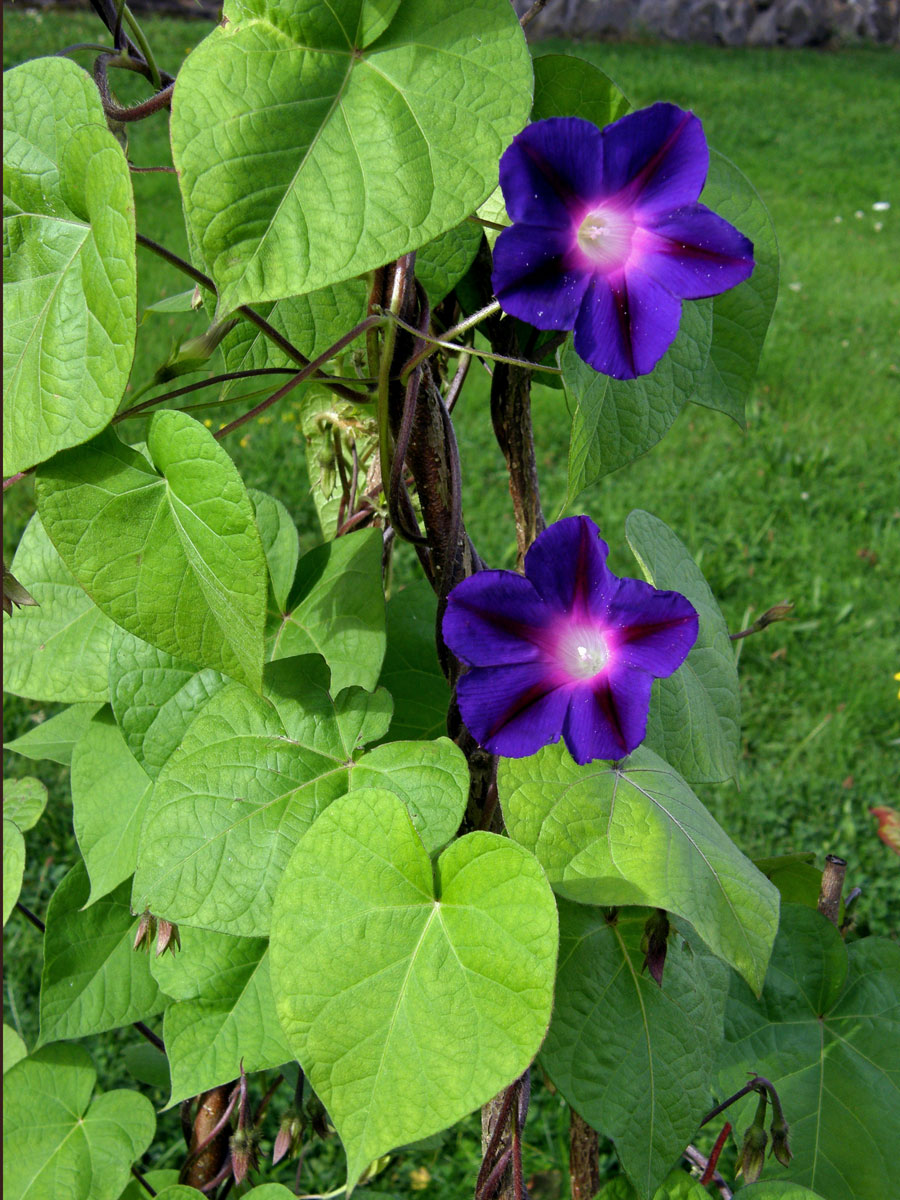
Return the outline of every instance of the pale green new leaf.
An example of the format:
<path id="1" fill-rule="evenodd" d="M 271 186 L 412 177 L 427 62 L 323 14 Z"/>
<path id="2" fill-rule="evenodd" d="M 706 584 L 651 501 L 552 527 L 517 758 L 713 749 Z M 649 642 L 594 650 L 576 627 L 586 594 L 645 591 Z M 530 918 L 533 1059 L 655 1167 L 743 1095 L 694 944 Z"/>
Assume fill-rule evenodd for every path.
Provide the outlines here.
<path id="1" fill-rule="evenodd" d="M 78 863 L 64 878 L 52 896 L 47 912 L 40 1000 L 40 1044 L 87 1036 L 147 1019 L 163 1011 L 168 1001 L 149 972 L 148 955 L 133 950 L 138 921 L 129 910 L 130 886 L 126 883 L 88 909 L 83 909 L 88 897 L 88 879 L 82 863 Z"/>
<path id="2" fill-rule="evenodd" d="M 156 1123 L 152 1105 L 143 1095 L 122 1089 L 91 1098 L 97 1077 L 86 1051 L 76 1044 L 57 1044 L 45 1047 L 16 1064 L 5 1077 L 3 1183 L 6 1200 L 118 1200 L 129 1179 L 131 1165 L 141 1157 L 153 1138 Z"/>
<path id="3" fill-rule="evenodd" d="M 148 437 L 149 460 L 108 431 L 84 447 L 61 454 L 39 471 L 36 489 L 38 507 L 53 543 L 82 586 L 114 621 L 138 637 L 199 667 L 212 667 L 258 688 L 261 678 L 267 582 L 265 560 L 249 497 L 231 459 L 206 428 L 184 413 L 169 410 L 157 413 L 150 422 Z"/>
<path id="4" fill-rule="evenodd" d="M 4 928 L 20 894 L 26 858 L 24 838 L 18 827 L 4 816 L 3 821 L 3 924 Z"/>
<path id="5" fill-rule="evenodd" d="M 753 242 L 755 266 L 749 280 L 713 298 L 713 332 L 709 358 L 690 398 L 692 402 L 724 412 L 743 427 L 745 403 L 750 394 L 778 291 L 779 257 L 774 227 L 765 205 L 752 185 L 737 167 L 713 150 L 710 155 L 710 170 L 702 196 L 702 202 L 733 224 Z"/>
<path id="6" fill-rule="evenodd" d="M 185 730 L 206 702 L 230 681 L 212 667 L 199 671 L 187 661 L 178 659 L 117 626 L 113 632 L 110 651 L 109 676 L 112 710 L 126 745 L 148 776 L 154 780 L 175 748 L 181 743 Z"/>
<path id="7" fill-rule="evenodd" d="M 277 1067 L 293 1057 L 276 1016 L 269 973 L 268 943 L 261 938 L 238 938 L 205 930 L 185 928 L 182 934 L 182 948 L 176 956 L 162 956 L 150 965 L 161 988 L 179 1002 L 168 1008 L 164 1022 L 164 1039 L 171 1068 L 171 1094 L 168 1105 L 239 1077 L 242 1063 L 246 1073 Z"/>
<path id="8" fill-rule="evenodd" d="M 13 560 L 12 569 L 38 601 L 39 607 L 22 608 L 11 618 L 4 615 L 3 687 L 13 694 L 40 701 L 104 703 L 108 697 L 107 665 L 113 623 L 80 587 L 49 539 L 37 513 L 27 526 Z"/>
<path id="9" fill-rule="evenodd" d="M 133 357 L 136 326 L 136 277 L 134 208 L 128 164 L 122 150 L 106 126 L 99 94 L 89 76 L 72 62 L 60 57 L 31 60 L 4 74 L 4 336 L 3 475 L 27 469 L 60 450 L 85 442 L 108 424 L 125 389 Z"/>
<path id="10" fill-rule="evenodd" d="M 632 380 L 616 380 L 597 372 L 577 355 L 570 337 L 558 354 L 564 387 L 574 413 L 568 460 L 567 507 L 586 487 L 645 453 L 663 437 L 693 392 L 708 358 L 712 332 L 712 301 L 702 300 L 685 302 L 678 336 L 651 373 Z"/>
<path id="11" fill-rule="evenodd" d="M 378 788 L 393 792 L 405 804 L 418 834 L 430 855 L 442 848 L 456 833 L 465 811 L 469 788 L 469 772 L 465 756 L 456 744 L 445 737 L 432 742 L 416 741 L 386 743 L 365 754 L 352 769 L 350 791 L 365 788 Z"/>
<path id="12" fill-rule="evenodd" d="M 577 766 L 562 744 L 554 744 L 526 759 L 500 759 L 498 788 L 509 835 L 536 854 L 557 894 L 581 903 L 608 906 L 631 904 L 665 909 L 689 922 L 714 953 L 735 968 L 757 992 L 761 989 L 778 922 L 778 891 L 733 844 L 682 778 L 650 749 L 642 746 L 621 763 L 598 762 Z"/>
<path id="13" fill-rule="evenodd" d="M 375 789 L 350 793 L 327 808 L 298 845 L 279 885 L 272 928 L 272 981 L 279 1016 L 291 1047 L 338 1130 L 348 1155 L 348 1183 L 353 1186 L 368 1163 L 394 1147 L 438 1132 L 487 1100 L 523 1072 L 541 1043 L 550 1015 L 557 944 L 556 907 L 545 877 L 531 855 L 507 839 L 486 833 L 473 833 L 453 843 L 433 866 L 404 806 L 394 794 Z"/>
<path id="14" fill-rule="evenodd" d="M 21 832 L 26 832 L 36 825 L 44 811 L 47 801 L 47 788 L 41 781 L 33 777 L 23 777 L 16 779 L 4 779 L 3 802 L 3 817 L 13 822 Z"/>
<path id="15" fill-rule="evenodd" d="M 374 42 L 368 17 L 374 10 L 362 0 L 335 0 L 327 6 L 300 6 L 284 1 L 227 0 L 224 23 L 195 49 L 178 76 L 171 119 L 173 148 L 188 224 L 220 292 L 220 307 L 225 313 L 244 303 L 282 299 L 344 280 L 391 260 L 459 224 L 496 185 L 500 154 L 525 122 L 531 102 L 531 64 L 524 38 L 507 0 L 472 0 L 463 7 L 449 8 L 438 0 L 407 0 L 377 22 L 384 31 Z"/>
<path id="16" fill-rule="evenodd" d="M 136 867 L 138 842 L 153 783 L 126 745 L 119 727 L 107 716 L 95 718 L 73 751 L 71 777 L 74 829 L 90 880 L 90 896 L 85 898 L 86 905 L 91 905 L 131 877 Z"/>
<path id="17" fill-rule="evenodd" d="M 24 1041 L 17 1032 L 4 1022 L 3 1027 L 3 1049 L 2 1062 L 4 1075 L 17 1062 L 27 1056 L 27 1048 Z"/>
<path id="18" fill-rule="evenodd" d="M 294 587 L 288 601 L 289 612 L 269 635 L 269 658 L 276 659 L 312 653 L 322 654 L 331 669 L 331 692 L 335 696 L 350 684 L 372 689 L 378 681 L 386 646 L 384 601 L 381 567 L 383 540 L 381 531 L 376 529 L 353 532 L 315 548 L 300 559 Z"/>
<path id="19" fill-rule="evenodd" d="M 72 705 L 55 716 L 36 724 L 24 734 L 10 742 L 4 743 L 4 748 L 35 761 L 49 760 L 65 765 L 70 764 L 74 746 L 86 731 L 89 724 L 101 707 L 97 702 Z"/>
<path id="20" fill-rule="evenodd" d="M 683 665 L 671 676 L 654 681 L 647 726 L 646 743 L 692 783 L 713 782 L 737 778 L 740 750 L 740 688 L 733 650 L 725 621 L 710 588 L 684 544 L 661 520 L 641 510 L 634 510 L 626 520 L 626 537 L 647 581 L 659 589 L 678 591 L 692 603 L 699 616 L 698 639 Z"/>
<path id="21" fill-rule="evenodd" d="M 830 1200 L 878 1200 L 900 1194 L 900 1160 L 893 1149 L 900 1143 L 900 947 L 886 939 L 868 938 L 845 944 L 836 928 L 812 908 L 786 902 L 765 986 L 759 1001 L 736 979 L 732 981 L 721 1061 L 720 1092 L 723 1097 L 743 1086 L 750 1069 L 768 1078 L 777 1090 L 790 1130 L 789 1140 L 793 1158 L 787 1169 L 772 1161 L 765 1173 L 812 1189 Z M 739 1130 L 750 1124 L 752 1113 L 745 1104 L 732 1119 Z"/>
<path id="22" fill-rule="evenodd" d="M 542 1065 L 565 1099 L 590 1125 L 614 1140 L 621 1163 L 643 1200 L 649 1200 L 676 1162 L 711 1104 L 713 1066 L 722 1031 L 722 1018 L 729 972 L 712 957 L 695 955 L 677 937 L 670 940 L 661 988 L 644 970 L 641 943 L 650 909 L 622 909 L 611 923 L 599 909 L 562 901 L 560 905 L 560 953 L 552 1024 L 540 1056 Z"/>

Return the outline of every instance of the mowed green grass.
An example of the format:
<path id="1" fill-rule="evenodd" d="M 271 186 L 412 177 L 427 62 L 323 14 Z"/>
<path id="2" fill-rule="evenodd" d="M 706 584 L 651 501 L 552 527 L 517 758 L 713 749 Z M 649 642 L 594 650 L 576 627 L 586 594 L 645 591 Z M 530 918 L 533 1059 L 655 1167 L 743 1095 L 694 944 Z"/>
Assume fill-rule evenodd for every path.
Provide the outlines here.
<path id="1" fill-rule="evenodd" d="M 635 506 L 654 512 L 676 531 L 700 562 L 733 630 L 781 599 L 795 602 L 795 617 L 739 644 L 745 730 L 741 787 L 703 788 L 703 799 L 733 837 L 751 855 L 806 850 L 848 858 L 848 884 L 864 888 L 856 910 L 860 928 L 896 936 L 900 930 L 900 863 L 877 838 L 869 807 L 900 804 L 900 706 L 893 674 L 899 670 L 900 448 L 900 185 L 900 75 L 895 54 L 870 48 L 826 52 L 749 51 L 661 45 L 553 45 L 539 51 L 579 53 L 606 70 L 637 105 L 670 99 L 700 114 L 711 143 L 751 178 L 773 215 L 782 251 L 782 288 L 744 431 L 720 415 L 689 406 L 658 448 L 584 494 L 570 510 L 590 513 L 613 548 L 612 567 L 623 575 L 637 572 L 624 541 L 624 517 Z M 514 542 L 503 461 L 491 438 L 486 372 L 473 368 L 456 417 L 463 462 L 466 522 L 483 555 L 497 565 L 510 565 Z M 249 485 L 266 488 L 289 505 L 307 545 L 316 538 L 301 437 L 289 410 L 228 445 Z M 23 898 L 41 914 L 74 852 L 64 769 L 9 757 L 7 773 L 40 775 L 51 786 L 52 806 L 28 840 L 29 861 Z M 91 14 L 34 14 L 5 12 L 5 66 L 102 34 Z M 6 1017 L 34 1042 L 40 942 L 32 928 L 14 917 L 7 931 Z M 564 497 L 568 423 L 562 393 L 537 386 L 533 401 L 546 514 L 554 518 Z M 187 251 L 177 189 L 172 175 L 134 175 L 139 229 L 181 253 Z M 148 315 L 141 328 L 131 388 L 140 387 L 178 339 L 203 328 L 198 319 Z M 173 72 L 210 28 L 206 23 L 149 18 L 143 25 L 161 65 Z M 475 1167 L 474 1125 L 467 1138 L 428 1158 L 432 1195 L 461 1195 Z M 564 1132 L 546 1093 L 535 1117 L 531 1169 L 559 1170 Z M 165 115 L 159 114 L 131 130 L 130 155 L 138 166 L 169 162 Z M 176 273 L 142 250 L 139 254 L 140 307 L 190 286 Z M 33 508 L 27 482 L 5 497 L 4 545 L 8 559 Z M 5 737 L 13 737 L 56 709 L 11 699 L 5 709 Z M 122 99 L 144 99 L 147 86 L 126 74 L 118 91 Z M 401 575 L 414 568 L 401 554 Z"/>

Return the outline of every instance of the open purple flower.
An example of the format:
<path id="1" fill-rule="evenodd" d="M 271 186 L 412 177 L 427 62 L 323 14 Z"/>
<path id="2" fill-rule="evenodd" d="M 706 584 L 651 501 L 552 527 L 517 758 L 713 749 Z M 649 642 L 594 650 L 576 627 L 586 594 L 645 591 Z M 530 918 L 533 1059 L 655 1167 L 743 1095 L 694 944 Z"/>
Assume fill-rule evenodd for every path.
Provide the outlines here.
<path id="1" fill-rule="evenodd" d="M 466 578 L 450 592 L 442 628 L 447 646 L 471 669 L 459 679 L 457 696 L 462 719 L 478 743 L 495 754 L 523 758 L 563 736 L 570 753 L 579 765 L 595 759 L 619 760 L 636 748 L 644 738 L 653 678 L 671 675 L 684 661 L 698 634 L 698 615 L 688 600 L 677 592 L 659 590 L 644 581 L 615 577 L 606 566 L 608 547 L 591 519 L 583 515 L 559 520 L 536 539 L 525 557 L 525 577 L 511 571 L 488 570 Z"/>
<path id="2" fill-rule="evenodd" d="M 515 138 L 500 160 L 500 182 L 512 226 L 501 233 L 494 249 L 493 288 L 503 310 L 543 330 L 574 330 L 574 349 L 592 368 L 618 379 L 628 379 L 650 372 L 675 338 L 681 317 L 681 300 L 714 296 L 746 280 L 753 270 L 753 243 L 698 200 L 708 172 L 709 154 L 701 122 L 694 114 L 664 102 L 623 117 L 603 130 L 580 118 L 552 118 L 530 124 Z"/>

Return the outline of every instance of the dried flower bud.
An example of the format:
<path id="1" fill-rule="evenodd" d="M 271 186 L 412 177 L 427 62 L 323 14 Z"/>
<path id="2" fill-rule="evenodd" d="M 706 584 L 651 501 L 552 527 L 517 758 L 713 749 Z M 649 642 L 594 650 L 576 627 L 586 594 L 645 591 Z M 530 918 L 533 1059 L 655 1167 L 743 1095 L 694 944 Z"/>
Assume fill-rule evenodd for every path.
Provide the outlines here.
<path id="1" fill-rule="evenodd" d="M 641 948 L 645 955 L 643 965 L 657 984 L 661 988 L 667 951 L 669 928 L 668 916 L 664 910 L 659 909 L 647 919 L 641 943 Z"/>
<path id="2" fill-rule="evenodd" d="M 302 1143 L 302 1136 L 305 1123 L 295 1108 L 291 1107 L 284 1114 L 273 1148 L 272 1161 L 274 1166 L 287 1156 L 294 1157 L 298 1154 Z"/>
<path id="3" fill-rule="evenodd" d="M 7 568 L 4 561 L 3 566 L 3 612 L 12 617 L 13 605 L 17 607 L 30 606 L 39 606 L 38 603 L 13 575 Z"/>
<path id="4" fill-rule="evenodd" d="M 169 949 L 173 955 L 181 948 L 180 934 L 177 924 L 159 918 L 158 925 L 158 933 L 156 951 L 157 959 Z"/>
<path id="5" fill-rule="evenodd" d="M 157 933 L 157 920 L 147 908 L 141 915 L 133 946 L 134 951 L 139 949 L 149 951 Z"/>
<path id="6" fill-rule="evenodd" d="M 239 1129 L 230 1137 L 229 1146 L 231 1156 L 232 1172 L 236 1183 L 242 1183 L 250 1170 L 256 1170 L 258 1166 L 257 1137 L 255 1129 Z"/>

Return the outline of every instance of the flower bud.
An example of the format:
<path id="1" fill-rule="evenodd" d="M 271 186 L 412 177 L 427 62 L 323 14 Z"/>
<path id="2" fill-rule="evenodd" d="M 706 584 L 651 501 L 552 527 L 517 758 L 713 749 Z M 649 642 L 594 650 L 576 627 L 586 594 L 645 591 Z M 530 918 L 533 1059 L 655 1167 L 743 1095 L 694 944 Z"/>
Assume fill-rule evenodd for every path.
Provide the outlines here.
<path id="1" fill-rule="evenodd" d="M 147 908 L 141 915 L 133 946 L 134 951 L 139 949 L 149 951 L 157 933 L 157 920 Z"/>
<path id="2" fill-rule="evenodd" d="M 258 1169 L 257 1138 L 255 1130 L 239 1128 L 230 1138 L 229 1147 L 231 1156 L 232 1172 L 236 1183 L 242 1183 L 250 1170 Z"/>
<path id="3" fill-rule="evenodd" d="M 789 1127 L 781 1112 L 776 1111 L 771 1124 L 770 1129 L 772 1140 L 771 1154 L 782 1166 L 787 1167 L 791 1161 L 792 1153 L 789 1144 Z"/>
<path id="4" fill-rule="evenodd" d="M 39 606 L 37 602 L 8 569 L 4 560 L 3 567 L 3 610 L 7 615 L 12 616 L 14 604 L 16 607 L 31 606 Z"/>
<path id="5" fill-rule="evenodd" d="M 157 959 L 169 949 L 173 955 L 181 948 L 180 933 L 177 925 L 161 918 L 158 921 L 158 933 L 156 951 Z"/>
<path id="6" fill-rule="evenodd" d="M 237 323 L 235 319 L 214 324 L 203 334 L 187 340 L 174 350 L 167 362 L 156 371 L 153 380 L 154 384 L 161 384 L 183 375 L 202 370 L 207 364 L 212 355 L 223 339 Z"/>
<path id="7" fill-rule="evenodd" d="M 658 986 L 662 986 L 663 973 L 667 950 L 669 927 L 668 916 L 664 910 L 659 909 L 647 919 L 641 943 L 641 948 L 645 955 L 643 965 Z"/>
<path id="8" fill-rule="evenodd" d="M 742 1147 L 738 1157 L 737 1175 L 743 1175 L 748 1184 L 757 1181 L 763 1168 L 768 1137 L 765 1128 L 767 1101 L 765 1091 L 760 1096 L 754 1121 L 745 1133 Z"/>
<path id="9" fill-rule="evenodd" d="M 283 1115 L 280 1127 L 273 1146 L 272 1161 L 274 1165 L 290 1154 L 292 1158 L 298 1154 L 301 1146 L 304 1126 L 304 1121 L 296 1109 L 292 1107 Z"/>

